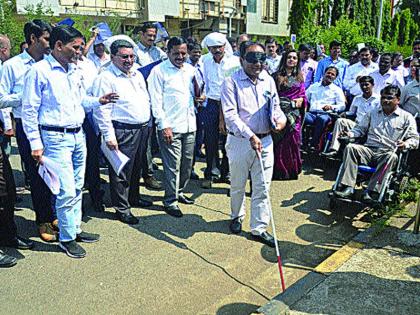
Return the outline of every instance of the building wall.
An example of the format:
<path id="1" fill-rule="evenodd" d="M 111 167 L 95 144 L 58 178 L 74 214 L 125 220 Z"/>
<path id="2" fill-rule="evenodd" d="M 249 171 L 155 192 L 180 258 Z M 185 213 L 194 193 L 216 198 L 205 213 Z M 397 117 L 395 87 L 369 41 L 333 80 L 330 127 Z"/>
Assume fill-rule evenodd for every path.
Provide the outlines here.
<path id="1" fill-rule="evenodd" d="M 246 18 L 246 33 L 254 35 L 277 36 L 288 36 L 289 32 L 287 24 L 288 22 L 289 0 L 278 0 L 278 23 L 268 23 L 262 22 L 263 12 L 263 0 L 249 0 L 248 3 Z"/>
<path id="2" fill-rule="evenodd" d="M 148 2 L 147 0 L 148 6 L 148 20 L 153 21 L 165 22 L 165 16 L 177 16 L 179 15 L 180 7 L 180 0 L 149 0 Z"/>

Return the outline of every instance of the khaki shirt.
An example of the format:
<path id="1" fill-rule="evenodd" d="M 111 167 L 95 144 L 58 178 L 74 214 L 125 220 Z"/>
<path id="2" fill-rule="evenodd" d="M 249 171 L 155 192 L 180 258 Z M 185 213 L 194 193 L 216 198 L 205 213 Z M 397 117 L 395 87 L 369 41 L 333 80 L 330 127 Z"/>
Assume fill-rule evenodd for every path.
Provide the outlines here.
<path id="1" fill-rule="evenodd" d="M 408 148 L 413 149 L 417 148 L 419 143 L 419 137 L 415 120 L 411 114 L 398 107 L 395 111 L 389 115 L 386 115 L 381 108 L 374 109 L 366 114 L 360 123 L 357 124 L 350 132 L 352 137 L 362 137 L 367 135 L 367 140 L 364 145 L 371 148 L 382 149 L 385 151 L 395 149 L 399 139 L 405 141 L 408 146 Z M 404 132 L 405 134 L 404 139 L 402 139 Z"/>

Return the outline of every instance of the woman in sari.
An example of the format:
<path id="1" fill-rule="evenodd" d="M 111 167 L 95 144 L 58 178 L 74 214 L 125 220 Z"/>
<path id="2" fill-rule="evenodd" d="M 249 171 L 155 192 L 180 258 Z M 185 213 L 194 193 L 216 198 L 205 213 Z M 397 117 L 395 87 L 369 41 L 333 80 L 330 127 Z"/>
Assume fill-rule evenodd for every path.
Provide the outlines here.
<path id="1" fill-rule="evenodd" d="M 307 105 L 307 101 L 305 93 L 304 79 L 300 69 L 300 63 L 299 56 L 296 50 L 289 50 L 284 53 L 278 70 L 273 75 L 281 102 L 281 106 L 288 119 L 287 125 L 280 137 L 276 136 L 274 143 L 274 166 L 273 179 L 297 179 L 302 169 L 302 162 L 300 153 L 301 139 L 301 123 L 304 112 Z"/>

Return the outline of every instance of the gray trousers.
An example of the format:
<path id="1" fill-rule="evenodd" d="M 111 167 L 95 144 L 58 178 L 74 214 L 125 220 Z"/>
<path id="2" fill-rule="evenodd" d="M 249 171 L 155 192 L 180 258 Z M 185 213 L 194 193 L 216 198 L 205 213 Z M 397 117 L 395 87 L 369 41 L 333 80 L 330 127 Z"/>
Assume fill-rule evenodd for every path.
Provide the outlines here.
<path id="1" fill-rule="evenodd" d="M 245 138 L 227 135 L 226 149 L 231 173 L 231 186 L 230 190 L 231 200 L 231 219 L 240 218 L 241 222 L 245 215 L 245 187 L 249 174 L 251 175 L 252 183 L 251 210 L 250 228 L 252 234 L 259 235 L 265 231 L 270 221 L 270 210 L 268 206 L 268 193 L 273 172 L 274 159 L 273 148 L 273 144 L 271 136 L 267 136 L 261 139 L 263 147 L 261 155 L 262 157 L 263 170 L 257 156 L 256 151 L 252 148 L 249 140 Z"/>
<path id="2" fill-rule="evenodd" d="M 171 144 L 167 144 L 164 140 L 162 130 L 158 130 L 158 139 L 162 157 L 164 176 L 164 185 L 165 193 L 163 202 L 164 206 L 173 206 L 178 204 L 178 196 L 182 194 L 189 180 L 192 168 L 195 142 L 195 132 L 183 133 L 173 133 L 173 140 Z"/>
<path id="3" fill-rule="evenodd" d="M 139 185 L 142 157 L 146 148 L 149 132 L 149 128 L 147 125 L 139 129 L 123 129 L 114 127 L 119 150 L 126 155 L 130 159 L 122 170 L 118 176 L 110 165 L 109 167 L 110 185 L 111 196 L 112 204 L 117 212 L 129 214 L 131 206 L 138 203 L 140 197 L 139 192 Z"/>
<path id="4" fill-rule="evenodd" d="M 339 144 L 338 138 L 342 132 L 346 131 L 350 131 L 356 124 L 355 122 L 349 119 L 343 118 L 339 118 L 336 122 L 334 126 L 331 143 L 330 148 L 331 150 L 338 151 L 340 147 L 340 142 Z"/>
<path id="5" fill-rule="evenodd" d="M 383 179 L 385 178 L 387 174 L 393 170 L 398 161 L 398 155 L 391 151 L 386 151 L 375 148 L 371 148 L 356 144 L 350 144 L 345 147 L 343 158 L 343 166 L 338 178 L 338 182 L 344 185 L 352 187 L 355 187 L 358 168 L 358 164 L 367 164 L 374 163 L 376 166 L 376 171 L 371 178 L 368 185 L 368 190 L 378 192 L 381 190 L 384 183 Z M 386 167 L 387 162 L 388 166 Z"/>

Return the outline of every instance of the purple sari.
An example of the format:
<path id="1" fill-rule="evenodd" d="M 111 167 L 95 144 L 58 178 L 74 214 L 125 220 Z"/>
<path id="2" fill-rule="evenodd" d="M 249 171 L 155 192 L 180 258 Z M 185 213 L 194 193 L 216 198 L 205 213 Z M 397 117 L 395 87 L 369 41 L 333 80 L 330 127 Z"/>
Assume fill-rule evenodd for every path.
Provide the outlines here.
<path id="1" fill-rule="evenodd" d="M 283 180 L 284 179 L 297 179 L 302 169 L 302 161 L 300 152 L 301 140 L 301 123 L 302 117 L 300 116 L 296 121 L 295 127 L 293 129 L 288 123 L 283 137 L 279 142 L 275 144 L 274 151 L 274 162 L 273 179 Z M 301 109 L 301 114 L 307 105 L 304 82 L 295 82 L 291 87 L 278 93 L 280 97 L 286 97 L 292 100 L 302 97 L 304 100 Z"/>

